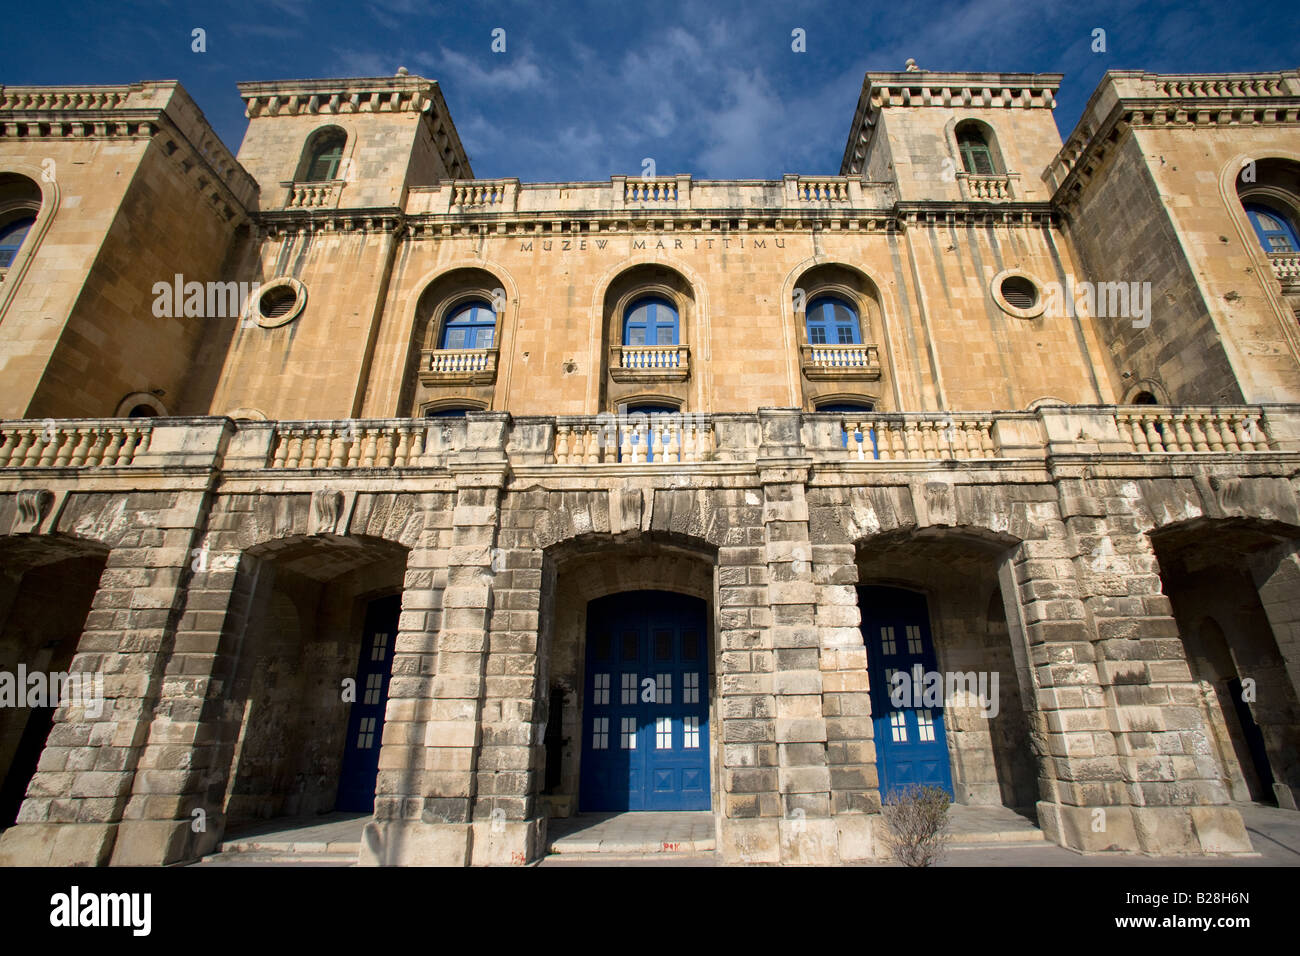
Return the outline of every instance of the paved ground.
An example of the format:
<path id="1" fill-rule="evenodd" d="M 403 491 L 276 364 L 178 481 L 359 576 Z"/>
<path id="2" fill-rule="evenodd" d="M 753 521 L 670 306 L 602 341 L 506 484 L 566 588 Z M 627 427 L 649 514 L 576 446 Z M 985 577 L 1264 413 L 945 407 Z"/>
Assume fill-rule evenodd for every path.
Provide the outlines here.
<path id="1" fill-rule="evenodd" d="M 712 811 L 695 812 L 654 812 L 587 814 L 570 818 L 549 821 L 548 830 L 552 853 L 562 855 L 599 852 L 625 856 L 643 854 L 712 852 L 715 848 L 715 821 Z"/>
<path id="2" fill-rule="evenodd" d="M 954 807 L 952 818 L 953 844 L 941 866 L 1162 867 L 1300 866 L 1300 813 L 1252 804 L 1238 805 L 1257 853 L 1246 856 L 1206 858 L 1155 858 L 1129 854 L 1080 855 L 1045 842 L 1040 831 L 1025 817 L 1005 808 Z M 549 836 L 554 851 L 539 866 L 720 866 L 714 847 L 714 822 L 711 812 L 695 813 L 594 814 L 550 821 Z M 199 866 L 344 866 L 354 864 L 367 815 L 332 814 L 307 820 L 275 820 L 231 836 L 222 845 L 232 851 L 206 858 Z"/>
<path id="3" fill-rule="evenodd" d="M 354 865 L 360 850 L 361 833 L 371 814 L 340 813 L 336 812 L 304 819 L 284 818 L 269 821 L 226 835 L 216 853 L 195 864 L 199 866 L 257 866 L 276 865 L 341 866 Z"/>

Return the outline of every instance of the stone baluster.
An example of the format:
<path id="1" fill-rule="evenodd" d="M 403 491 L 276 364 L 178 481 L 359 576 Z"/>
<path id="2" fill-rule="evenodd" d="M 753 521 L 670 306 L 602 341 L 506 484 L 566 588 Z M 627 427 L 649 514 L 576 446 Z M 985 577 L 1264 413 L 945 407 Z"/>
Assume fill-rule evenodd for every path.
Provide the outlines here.
<path id="1" fill-rule="evenodd" d="M 100 466 L 103 462 L 103 452 L 108 440 L 108 428 L 94 428 L 93 432 L 92 441 L 85 458 L 85 463 L 90 466 Z"/>
<path id="2" fill-rule="evenodd" d="M 1140 420 L 1144 429 L 1145 440 L 1149 450 L 1153 452 L 1158 452 L 1166 450 L 1163 437 L 1156 427 L 1157 415 L 1141 415 Z"/>
<path id="3" fill-rule="evenodd" d="M 70 463 L 79 438 L 78 432 L 75 427 L 70 427 L 58 433 L 60 439 L 57 454 L 52 463 L 54 467 L 66 467 Z"/>
<path id="4" fill-rule="evenodd" d="M 126 466 L 133 463 L 137 448 L 141 441 L 143 429 L 137 426 L 129 426 L 124 428 L 123 442 L 114 465 L 121 466 Z"/>
<path id="5" fill-rule="evenodd" d="M 1173 425 L 1175 437 L 1178 444 L 1177 451 L 1183 452 L 1195 450 L 1193 439 L 1188 430 L 1188 415 L 1179 413 L 1173 417 Z"/>
<path id="6" fill-rule="evenodd" d="M 5 442 L 0 448 L 0 467 L 9 466 L 11 462 L 16 465 L 21 465 L 26 453 L 26 446 L 30 441 L 30 433 L 24 430 L 14 429 L 5 433 Z"/>

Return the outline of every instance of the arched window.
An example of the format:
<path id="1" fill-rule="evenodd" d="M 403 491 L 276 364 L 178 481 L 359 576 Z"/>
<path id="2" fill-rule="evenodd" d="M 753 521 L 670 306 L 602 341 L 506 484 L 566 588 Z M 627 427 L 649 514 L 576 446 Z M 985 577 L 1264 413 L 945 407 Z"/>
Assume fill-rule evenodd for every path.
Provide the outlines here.
<path id="1" fill-rule="evenodd" d="M 964 169 L 968 174 L 983 175 L 995 174 L 996 170 L 990 145 L 985 133 L 978 124 L 968 122 L 959 125 L 956 130 L 957 141 Z"/>
<path id="2" fill-rule="evenodd" d="M 425 419 L 444 418 L 464 418 L 470 409 L 466 407 L 444 407 L 427 409 L 424 414 Z"/>
<path id="3" fill-rule="evenodd" d="M 679 337 L 679 320 L 676 308 L 665 298 L 642 298 L 631 304 L 626 313 L 624 324 L 623 345 L 628 346 L 677 345 Z"/>
<path id="4" fill-rule="evenodd" d="M 315 137 L 312 143 L 310 156 L 301 180 L 307 182 L 323 182 L 333 180 L 337 178 L 346 142 L 346 133 L 340 129 L 331 129 Z"/>
<path id="5" fill-rule="evenodd" d="M 1284 213 L 1274 208 L 1257 203 L 1247 203 L 1243 205 L 1265 252 L 1274 253 L 1291 253 L 1300 252 L 1300 238 L 1294 225 Z"/>
<path id="6" fill-rule="evenodd" d="M 1150 391 L 1140 391 L 1132 397 L 1130 404 L 1139 405 L 1158 405 L 1157 397 Z"/>
<path id="7" fill-rule="evenodd" d="M 23 242 L 35 221 L 35 215 L 23 215 L 0 227 L 0 268 L 8 268 L 13 262 Z"/>
<path id="8" fill-rule="evenodd" d="M 493 345 L 496 322 L 496 315 L 487 301 L 476 300 L 458 306 L 447 318 L 441 332 L 439 349 L 488 349 Z"/>
<path id="9" fill-rule="evenodd" d="M 814 298 L 805 310 L 808 341 L 810 345 L 843 345 L 862 344 L 859 319 L 855 309 L 843 299 L 827 296 Z"/>

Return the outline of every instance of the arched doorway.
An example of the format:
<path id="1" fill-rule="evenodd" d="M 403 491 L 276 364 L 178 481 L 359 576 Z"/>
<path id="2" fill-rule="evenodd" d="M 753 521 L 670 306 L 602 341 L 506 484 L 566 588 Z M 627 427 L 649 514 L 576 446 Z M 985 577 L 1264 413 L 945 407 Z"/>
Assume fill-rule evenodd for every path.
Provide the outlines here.
<path id="1" fill-rule="evenodd" d="M 718 726 L 717 669 L 716 552 L 697 540 L 676 534 L 585 536 L 553 546 L 544 554 L 539 674 L 547 706 L 542 765 L 538 767 L 539 797 L 552 819 L 570 818 L 594 805 L 613 805 L 606 813 L 667 802 L 666 796 L 645 796 L 640 784 L 655 762 L 641 764 L 642 779 L 633 786 L 627 776 L 634 768 L 628 743 L 635 742 L 638 757 L 669 743 L 661 758 L 681 759 L 678 768 L 703 769 L 703 795 L 697 792 L 695 780 L 674 779 L 670 784 L 689 796 L 674 798 L 683 807 L 720 808 L 724 799 L 717 793 L 720 743 L 711 729 Z M 635 701 L 623 705 L 623 675 L 635 675 Z M 625 741 L 623 718 L 630 718 L 632 738 Z M 592 804 L 593 787 L 607 793 Z"/>
<path id="2" fill-rule="evenodd" d="M 1000 561 L 1016 542 L 1008 536 L 976 528 L 907 529 L 880 535 L 859 543 L 857 560 L 862 634 L 867 653 L 873 727 L 882 799 L 910 783 L 936 785 L 948 791 L 957 805 L 1006 808 L 1035 821 L 1043 743 L 1032 735 L 1028 709 L 1034 706 L 1026 650 L 1013 645 L 998 573 Z M 894 684 L 892 680 L 900 671 L 907 679 Z"/>
<path id="3" fill-rule="evenodd" d="M 230 633 L 232 653 L 225 661 L 231 688 L 221 732 L 223 744 L 222 766 L 228 767 L 222 806 L 227 834 L 274 817 L 311 817 L 337 810 L 355 813 L 373 812 L 385 713 L 400 611 L 407 550 L 384 540 L 319 536 L 268 543 L 248 551 L 238 569 L 248 594 L 242 633 Z"/>
<path id="4" fill-rule="evenodd" d="M 1162 588 L 1170 602 L 1192 674 L 1201 686 L 1200 706 L 1211 731 L 1213 753 L 1226 789 L 1232 798 L 1295 808 L 1300 788 L 1300 690 L 1283 651 L 1289 638 L 1288 608 L 1293 607 L 1294 585 L 1284 575 L 1273 583 L 1270 606 L 1266 607 L 1261 590 L 1278 567 L 1278 551 L 1295 550 L 1295 527 L 1252 519 L 1196 519 L 1152 531 L 1151 539 L 1159 564 Z"/>
<path id="5" fill-rule="evenodd" d="M 705 602 L 692 596 L 664 591 L 638 591 L 614 594 L 590 602 L 588 609 L 580 810 L 586 812 L 641 810 L 710 810 L 708 682 Z"/>
<path id="6" fill-rule="evenodd" d="M 0 706 L 0 830 L 14 825 L 53 724 L 59 700 L 54 698 L 70 689 L 63 676 L 69 674 L 106 561 L 106 550 L 88 543 L 50 538 L 9 540 L 0 547 L 0 670 L 12 676 L 15 699 Z M 43 674 L 46 696 L 41 702 L 29 699 L 30 682 L 20 678 Z"/>

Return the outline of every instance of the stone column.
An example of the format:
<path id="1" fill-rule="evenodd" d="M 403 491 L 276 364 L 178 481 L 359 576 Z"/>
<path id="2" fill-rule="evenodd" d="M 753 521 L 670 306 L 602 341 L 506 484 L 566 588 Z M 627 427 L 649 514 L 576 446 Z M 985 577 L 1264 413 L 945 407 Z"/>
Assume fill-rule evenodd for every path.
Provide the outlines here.
<path id="1" fill-rule="evenodd" d="M 493 606 L 485 679 L 485 697 L 481 717 L 482 733 L 472 814 L 474 831 L 472 862 L 476 865 L 523 864 L 541 856 L 545 848 L 546 819 L 538 812 L 539 770 L 543 765 L 545 678 L 539 654 L 541 591 L 543 551 L 524 547 L 496 548 L 492 584 Z"/>
<path id="2" fill-rule="evenodd" d="M 476 861 L 473 810 L 477 793 L 479 749 L 482 743 L 490 627 L 493 614 L 492 559 L 498 524 L 501 495 L 508 473 L 503 441 L 509 416 L 505 413 L 471 413 L 464 448 L 452 456 L 449 467 L 457 486 L 445 589 L 442 595 L 441 624 L 425 734 L 426 759 L 422 782 L 422 806 L 418 822 L 404 813 L 402 820 L 376 821 L 366 829 L 361 858 L 362 864 L 401 865 L 407 864 L 466 865 Z M 416 624 L 408 618 L 404 603 L 402 631 Z"/>

